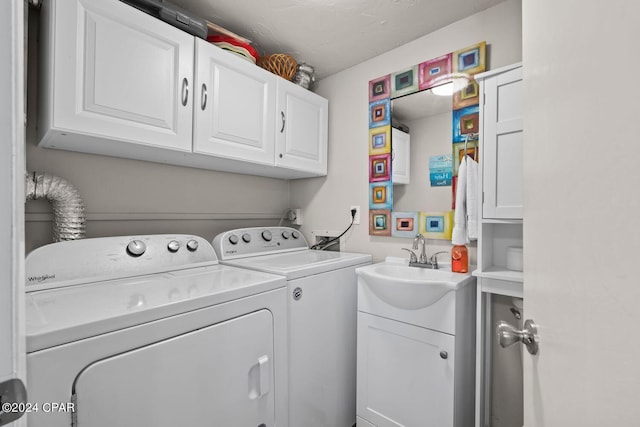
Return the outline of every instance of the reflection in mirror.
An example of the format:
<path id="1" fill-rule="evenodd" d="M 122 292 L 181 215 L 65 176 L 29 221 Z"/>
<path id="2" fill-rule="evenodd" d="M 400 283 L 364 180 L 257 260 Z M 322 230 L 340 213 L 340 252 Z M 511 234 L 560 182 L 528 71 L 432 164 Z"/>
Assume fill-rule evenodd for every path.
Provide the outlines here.
<path id="1" fill-rule="evenodd" d="M 452 96 L 439 96 L 432 93 L 431 89 L 391 100 L 393 161 L 392 166 L 394 189 L 394 211 L 423 211 L 435 212 L 451 210 L 452 196 L 452 186 L 431 187 L 429 172 L 429 157 L 444 154 L 451 154 L 452 148 Z M 404 180 L 396 178 L 396 172 L 403 169 L 401 163 L 403 156 L 395 153 L 396 149 L 405 145 L 401 141 L 409 138 L 409 179 L 407 184 L 403 184 Z M 401 130 L 408 131 L 408 135 Z"/>

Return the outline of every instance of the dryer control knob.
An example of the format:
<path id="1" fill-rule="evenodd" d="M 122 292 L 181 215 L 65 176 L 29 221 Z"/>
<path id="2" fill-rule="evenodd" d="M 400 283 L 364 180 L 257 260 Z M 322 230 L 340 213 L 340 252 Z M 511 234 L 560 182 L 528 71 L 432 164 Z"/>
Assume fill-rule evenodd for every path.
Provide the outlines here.
<path id="1" fill-rule="evenodd" d="M 292 232 L 292 236 L 294 239 L 298 239 L 299 237 L 299 232 L 295 231 Z"/>
<path id="2" fill-rule="evenodd" d="M 174 240 L 173 240 L 168 243 L 167 248 L 170 252 L 174 253 L 178 251 L 180 247 L 180 243 L 178 241 Z"/>
<path id="3" fill-rule="evenodd" d="M 146 245 L 143 241 L 139 240 L 132 240 L 127 246 L 126 250 L 128 254 L 134 257 L 138 257 L 144 254 L 146 250 Z"/>
<path id="4" fill-rule="evenodd" d="M 197 250 L 199 245 L 197 241 L 193 239 L 192 239 L 187 242 L 186 246 L 189 251 L 193 252 Z"/>
<path id="5" fill-rule="evenodd" d="M 242 239 L 245 243 L 249 243 L 251 240 L 251 235 L 249 233 L 245 233 L 242 235 Z"/>
<path id="6" fill-rule="evenodd" d="M 282 233 L 282 237 L 285 239 L 289 239 L 290 235 L 290 232 L 288 231 L 283 231 Z"/>
<path id="7" fill-rule="evenodd" d="M 233 234 L 231 234 L 228 238 L 229 242 L 234 245 L 236 245 L 237 244 L 239 240 L 237 235 Z"/>
<path id="8" fill-rule="evenodd" d="M 272 233 L 270 231 L 266 230 L 262 232 L 262 238 L 266 241 L 271 241 L 272 239 Z"/>

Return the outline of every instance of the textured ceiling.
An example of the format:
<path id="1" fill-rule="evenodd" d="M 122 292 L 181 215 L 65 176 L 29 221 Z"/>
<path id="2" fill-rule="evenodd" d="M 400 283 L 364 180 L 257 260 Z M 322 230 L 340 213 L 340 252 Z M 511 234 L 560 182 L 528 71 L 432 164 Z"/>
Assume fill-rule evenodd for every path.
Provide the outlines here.
<path id="1" fill-rule="evenodd" d="M 171 0 L 194 13 L 251 40 L 261 55 L 276 53 L 287 53 L 293 56 L 300 62 L 306 62 L 315 67 L 317 78 L 322 78 L 357 64 L 499 3 L 505 0 Z"/>

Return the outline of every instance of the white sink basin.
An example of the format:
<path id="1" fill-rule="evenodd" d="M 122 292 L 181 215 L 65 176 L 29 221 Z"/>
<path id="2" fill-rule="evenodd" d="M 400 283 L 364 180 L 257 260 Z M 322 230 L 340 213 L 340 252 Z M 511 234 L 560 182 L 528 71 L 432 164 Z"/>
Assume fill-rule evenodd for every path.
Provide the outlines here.
<path id="1" fill-rule="evenodd" d="M 384 302 L 397 308 L 408 310 L 417 310 L 432 305 L 449 292 L 455 291 L 473 280 L 472 275 L 451 272 L 448 265 L 443 265 L 443 268 L 436 270 L 417 267 L 410 267 L 405 263 L 386 261 L 356 269 L 357 275 L 361 278 L 361 282 L 374 294 Z"/>

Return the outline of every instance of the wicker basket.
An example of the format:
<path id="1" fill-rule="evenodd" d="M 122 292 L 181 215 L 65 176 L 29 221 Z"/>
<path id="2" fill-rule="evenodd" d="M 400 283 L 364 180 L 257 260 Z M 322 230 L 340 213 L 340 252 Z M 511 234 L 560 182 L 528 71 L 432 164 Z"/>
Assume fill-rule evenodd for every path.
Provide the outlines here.
<path id="1" fill-rule="evenodd" d="M 293 57 L 287 54 L 273 54 L 260 57 L 258 64 L 261 67 L 289 81 L 293 79 L 297 69 L 297 62 Z"/>

